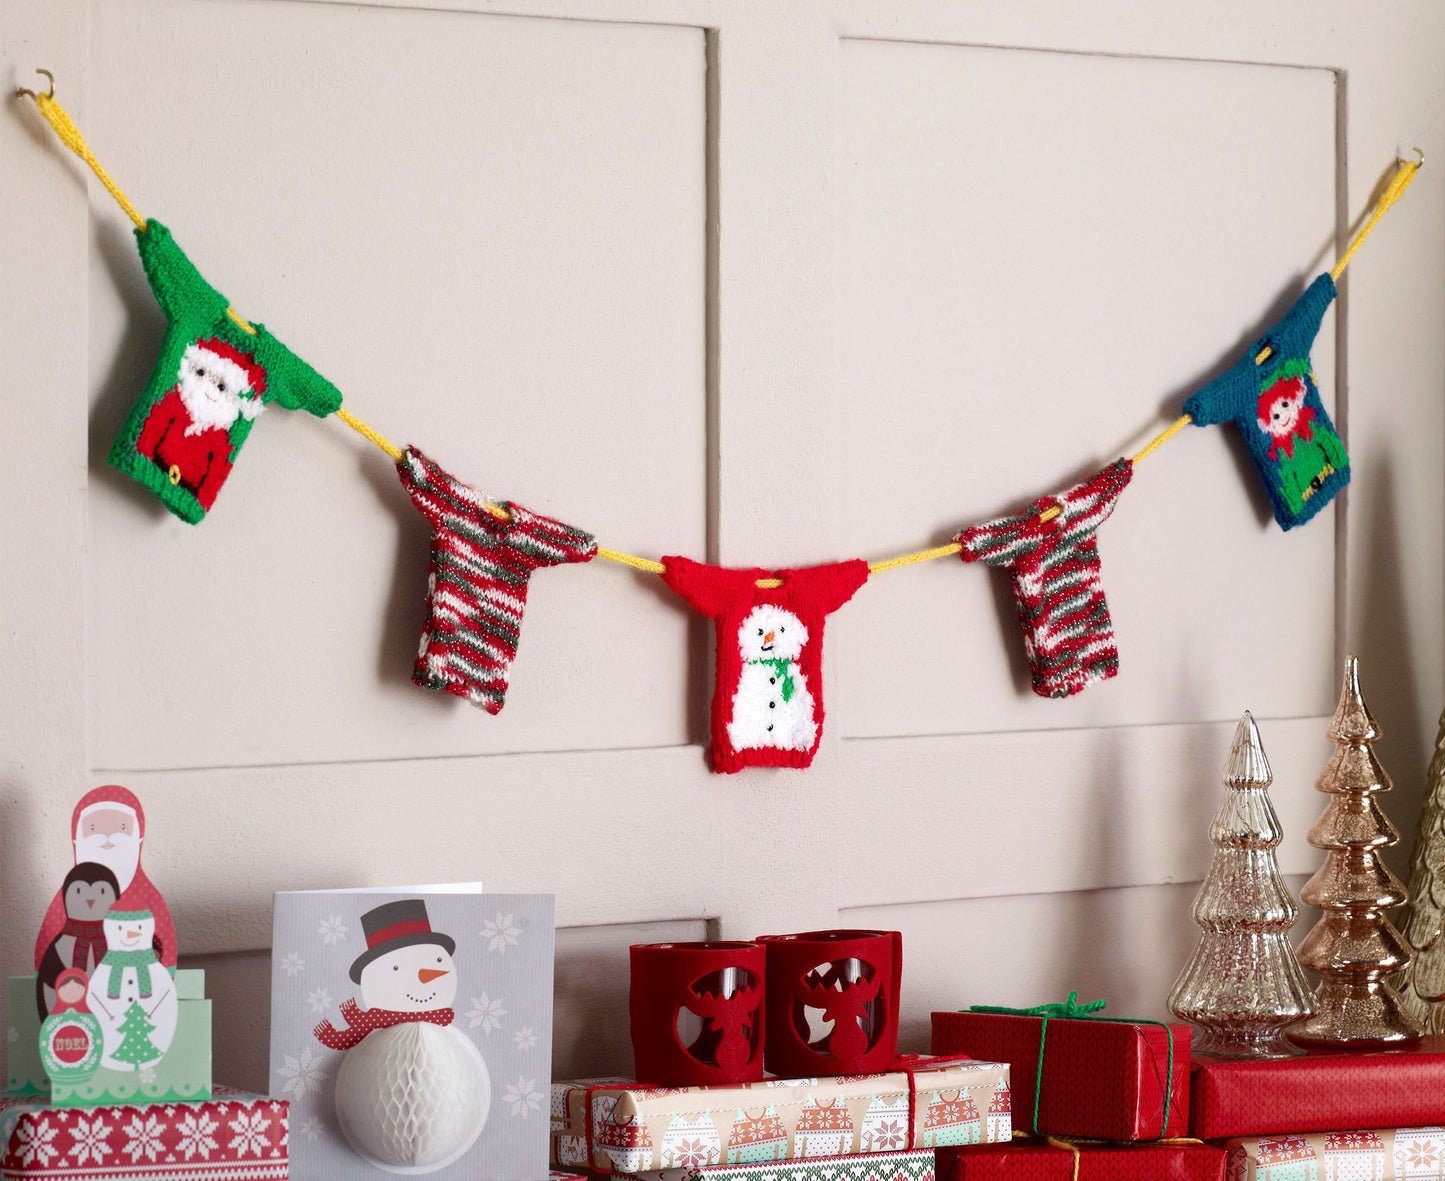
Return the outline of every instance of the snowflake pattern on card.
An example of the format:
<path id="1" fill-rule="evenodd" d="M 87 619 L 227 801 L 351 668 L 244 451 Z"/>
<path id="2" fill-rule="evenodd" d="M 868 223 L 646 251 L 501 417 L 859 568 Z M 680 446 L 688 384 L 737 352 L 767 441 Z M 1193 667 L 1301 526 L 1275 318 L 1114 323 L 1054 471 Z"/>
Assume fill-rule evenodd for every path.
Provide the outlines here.
<path id="1" fill-rule="evenodd" d="M 472 1004 L 466 1015 L 471 1029 L 479 1029 L 483 1034 L 487 1034 L 500 1027 L 500 1017 L 507 1015 L 501 998 L 491 999 L 484 991 L 480 996 L 472 998 Z"/>
<path id="2" fill-rule="evenodd" d="M 324 1058 L 306 1045 L 298 1055 L 283 1054 L 283 1063 L 276 1071 L 284 1081 L 281 1089 L 283 1094 L 294 1094 L 302 1098 L 309 1092 L 319 1093 L 323 1082 L 330 1072 L 324 1067 Z"/>
<path id="3" fill-rule="evenodd" d="M 515 1084 L 508 1084 L 502 1098 L 508 1107 L 510 1116 L 527 1118 L 530 1112 L 541 1110 L 543 1098 L 541 1092 L 536 1089 L 534 1079 L 519 1078 Z"/>
<path id="4" fill-rule="evenodd" d="M 486 942 L 487 950 L 501 954 L 509 947 L 518 946 L 520 937 L 523 932 L 521 927 L 517 925 L 513 914 L 504 914 L 498 909 L 494 919 L 486 921 L 481 931 L 481 936 Z"/>
<path id="5" fill-rule="evenodd" d="M 281 969 L 289 977 L 293 978 L 300 974 L 304 971 L 305 962 L 298 952 L 293 951 L 286 954 L 281 961 Z"/>
<path id="6" fill-rule="evenodd" d="M 455 940 L 455 991 L 449 1028 L 470 1040 L 481 1053 L 491 1080 L 489 1116 L 476 1143 L 462 1157 L 428 1175 L 432 1181 L 454 1181 L 481 1176 L 546 1176 L 548 1141 L 547 1100 L 550 1054 L 554 914 L 550 896 L 418 891 L 369 891 L 277 894 L 273 937 L 270 1093 L 288 1098 L 297 1135 L 291 1148 L 294 1177 L 348 1177 L 356 1174 L 357 1158 L 342 1133 L 335 1111 L 335 1083 L 350 1051 L 331 1047 L 315 1039 L 317 1021 L 339 1022 L 342 1003 L 364 1000 L 351 968 L 370 950 L 370 935 L 361 917 L 387 902 L 424 898 L 429 926 Z M 283 953 L 294 948 L 304 957 L 304 974 L 294 980 L 286 973 Z M 235 1133 L 223 1126 L 216 1134 L 224 1149 Z"/>

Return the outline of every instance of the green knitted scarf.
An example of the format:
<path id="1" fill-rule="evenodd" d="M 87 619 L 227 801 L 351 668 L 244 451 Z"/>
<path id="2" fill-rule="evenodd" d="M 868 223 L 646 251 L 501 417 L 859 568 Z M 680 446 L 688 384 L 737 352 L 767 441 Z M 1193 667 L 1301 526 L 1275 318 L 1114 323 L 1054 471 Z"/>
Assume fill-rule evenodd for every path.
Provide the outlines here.
<path id="1" fill-rule="evenodd" d="M 795 689 L 795 680 L 788 670 L 791 662 L 785 659 L 777 658 L 758 658 L 749 662 L 772 666 L 781 680 L 781 697 L 785 703 L 791 700 Z"/>
<path id="2" fill-rule="evenodd" d="M 122 978 L 126 967 L 136 967 L 137 982 L 141 997 L 150 997 L 152 993 L 150 972 L 140 970 L 157 962 L 154 952 L 150 947 L 131 952 L 108 950 L 102 959 L 101 966 L 107 966 L 111 968 L 107 990 L 107 997 L 111 999 L 119 999 Z"/>

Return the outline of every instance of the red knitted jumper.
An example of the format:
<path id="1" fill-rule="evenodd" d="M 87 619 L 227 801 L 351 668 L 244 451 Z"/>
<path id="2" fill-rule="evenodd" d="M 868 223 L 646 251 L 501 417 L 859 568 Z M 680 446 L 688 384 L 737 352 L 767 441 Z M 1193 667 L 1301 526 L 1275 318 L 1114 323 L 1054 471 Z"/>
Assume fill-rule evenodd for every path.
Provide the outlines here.
<path id="1" fill-rule="evenodd" d="M 712 758 L 714 771 L 732 773 L 746 766 L 808 767 L 817 751 L 824 717 L 822 694 L 822 646 L 825 617 L 848 601 L 869 576 L 867 562 L 856 560 L 795 570 L 729 569 L 701 564 L 682 557 L 664 557 L 663 581 L 694 608 L 716 622 L 716 675 L 712 711 Z M 761 588 L 755 582 L 769 578 L 782 580 L 779 587 Z"/>

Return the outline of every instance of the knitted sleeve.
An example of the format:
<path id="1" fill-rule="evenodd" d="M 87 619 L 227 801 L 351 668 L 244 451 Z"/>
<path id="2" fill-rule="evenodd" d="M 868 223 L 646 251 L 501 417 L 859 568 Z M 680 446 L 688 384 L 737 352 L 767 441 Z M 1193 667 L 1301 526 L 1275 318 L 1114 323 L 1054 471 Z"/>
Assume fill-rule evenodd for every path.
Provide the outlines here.
<path id="1" fill-rule="evenodd" d="M 960 557 L 964 562 L 980 561 L 1005 569 L 1036 551 L 1052 533 L 1041 519 L 1041 513 L 1057 502 L 1047 497 L 1036 500 L 1029 509 L 1020 514 L 996 519 L 971 526 L 956 535 L 955 539 L 962 547 Z"/>
<path id="2" fill-rule="evenodd" d="M 1055 495 L 1037 498 L 1026 512 L 974 525 L 958 534 L 955 539 L 962 547 L 960 558 L 966 562 L 979 560 L 996 567 L 1009 568 L 1043 549 L 1052 551 L 1077 544 L 1093 532 L 1112 512 L 1122 491 L 1132 479 L 1133 462 L 1126 458 L 1121 458 L 1083 482 Z M 1057 509 L 1045 521 L 1044 513 Z"/>
<path id="3" fill-rule="evenodd" d="M 596 539 L 586 532 L 550 518 L 532 512 L 512 502 L 502 502 L 500 506 L 511 514 L 511 522 L 497 522 L 503 532 L 501 543 L 509 547 L 519 560 L 531 568 L 569 563 L 590 561 L 597 551 Z"/>
<path id="4" fill-rule="evenodd" d="M 724 568 L 700 563 L 681 556 L 667 556 L 662 559 L 664 569 L 661 577 L 665 584 L 698 611 L 710 618 L 716 618 L 725 612 L 729 604 L 748 594 L 750 584 L 767 575 L 767 571 Z"/>
<path id="5" fill-rule="evenodd" d="M 1285 316 L 1262 342 L 1273 348 L 1280 358 L 1295 358 L 1308 356 L 1325 314 L 1336 296 L 1335 284 L 1329 273 L 1323 273 L 1314 280 Z"/>
<path id="6" fill-rule="evenodd" d="M 869 578 L 868 563 L 860 558 L 836 563 L 792 570 L 788 574 L 788 582 L 802 590 L 823 614 L 829 614 L 845 604 Z"/>
<path id="7" fill-rule="evenodd" d="M 333 384 L 282 344 L 261 325 L 253 325 L 258 332 L 254 340 L 255 354 L 267 370 L 267 401 L 274 400 L 287 410 L 304 409 L 319 417 L 325 417 L 335 412 L 342 404 L 342 394 Z"/>
<path id="8" fill-rule="evenodd" d="M 153 219 L 148 221 L 146 230 L 135 229 L 138 251 L 145 274 L 157 303 L 168 319 L 194 315 L 211 320 L 223 317 L 229 302 L 205 280 L 175 242 L 167 227 Z"/>

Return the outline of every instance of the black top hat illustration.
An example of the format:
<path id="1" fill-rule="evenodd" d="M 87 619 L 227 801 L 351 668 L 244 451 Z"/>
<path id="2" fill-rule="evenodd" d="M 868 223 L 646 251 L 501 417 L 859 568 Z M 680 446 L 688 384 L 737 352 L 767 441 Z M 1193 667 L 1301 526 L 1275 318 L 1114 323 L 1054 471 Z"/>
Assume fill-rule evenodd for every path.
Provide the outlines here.
<path id="1" fill-rule="evenodd" d="M 354 961 L 349 972 L 351 979 L 359 984 L 362 971 L 371 962 L 378 957 L 401 948 L 418 944 L 433 944 L 443 947 L 450 956 L 455 950 L 455 941 L 449 936 L 432 931 L 424 899 L 410 899 L 383 904 L 362 915 L 361 922 L 367 943 L 367 951 Z"/>

